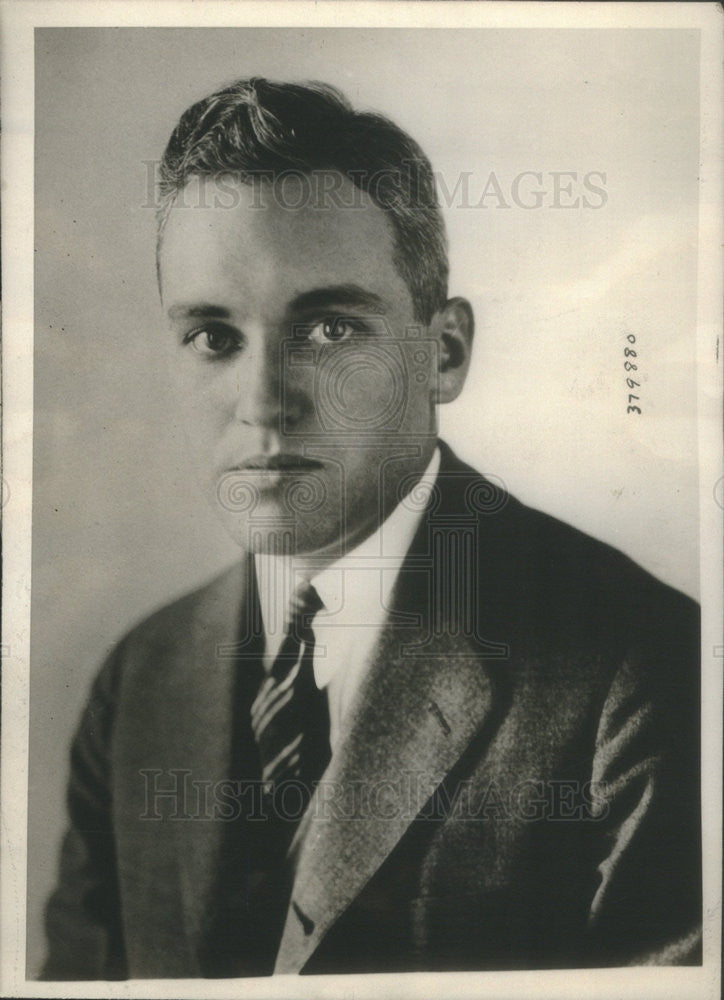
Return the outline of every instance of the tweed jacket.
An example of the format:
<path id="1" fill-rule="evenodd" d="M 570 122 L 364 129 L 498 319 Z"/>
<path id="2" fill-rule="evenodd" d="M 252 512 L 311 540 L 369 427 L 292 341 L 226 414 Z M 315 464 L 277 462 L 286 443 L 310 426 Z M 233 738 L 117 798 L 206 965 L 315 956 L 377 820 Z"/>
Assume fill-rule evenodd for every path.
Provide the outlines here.
<path id="1" fill-rule="evenodd" d="M 701 903 L 699 752 L 699 617 L 697 604 L 653 578 L 619 552 L 544 514 L 529 509 L 461 462 L 443 444 L 440 473 L 392 595 L 388 616 L 337 751 L 300 825 L 279 881 L 284 907 L 274 912 L 250 874 L 265 830 L 249 797 L 260 769 L 247 714 L 259 676 L 258 611 L 250 559 L 145 620 L 119 643 L 98 675 L 73 745 L 69 791 L 70 828 L 63 844 L 59 882 L 47 909 L 49 948 L 45 979 L 229 976 L 287 973 L 515 969 L 699 962 Z M 259 943 L 276 920 L 272 955 Z"/>

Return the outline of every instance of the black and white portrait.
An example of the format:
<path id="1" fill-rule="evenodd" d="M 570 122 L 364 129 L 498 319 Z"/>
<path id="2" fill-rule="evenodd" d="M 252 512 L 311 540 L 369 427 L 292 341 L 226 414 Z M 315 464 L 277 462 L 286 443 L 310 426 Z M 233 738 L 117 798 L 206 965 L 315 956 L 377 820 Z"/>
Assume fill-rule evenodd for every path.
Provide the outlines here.
<path id="1" fill-rule="evenodd" d="M 705 855 L 702 838 L 702 667 L 719 654 L 703 641 L 700 539 L 720 501 L 701 429 L 719 405 L 701 387 L 701 28 L 412 25 L 391 9 L 446 6 L 388 4 L 389 23 L 174 26 L 35 26 L 34 36 L 34 315 L 25 978 L 37 988 L 83 981 L 234 979 L 386 973 L 518 973 L 706 966 Z"/>

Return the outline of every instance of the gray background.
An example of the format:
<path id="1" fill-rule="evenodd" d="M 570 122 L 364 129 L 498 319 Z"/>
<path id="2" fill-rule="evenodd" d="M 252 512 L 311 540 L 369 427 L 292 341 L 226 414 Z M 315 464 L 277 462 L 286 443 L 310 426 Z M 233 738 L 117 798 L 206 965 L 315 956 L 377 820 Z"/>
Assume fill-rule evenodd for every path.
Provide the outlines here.
<path id="1" fill-rule="evenodd" d="M 149 177 L 176 119 L 189 103 L 235 77 L 257 74 L 279 79 L 322 79 L 340 86 L 356 105 L 385 111 L 418 139 L 452 193 L 461 171 L 469 172 L 470 204 L 478 203 L 493 171 L 508 207 L 490 193 L 483 208 L 463 207 L 460 196 L 447 212 L 452 264 L 451 293 L 469 296 L 477 312 L 477 339 L 469 384 L 460 401 L 441 410 L 441 433 L 465 460 L 503 479 L 514 494 L 619 547 L 664 580 L 698 597 L 698 525 L 695 355 L 698 121 L 698 32 L 681 30 L 133 29 L 41 29 L 36 32 L 36 220 L 33 574 L 32 582 L 28 910 L 28 975 L 36 974 L 42 953 L 42 905 L 54 880 L 70 737 L 95 668 L 121 633 L 150 610 L 212 575 L 237 555 L 198 496 L 166 386 L 166 346 L 154 278 L 154 224 Z M 555 208 L 550 171 L 575 171 L 579 178 L 590 170 L 605 172 L 607 201 L 601 209 Z M 623 351 L 627 332 L 637 336 L 643 416 L 627 415 Z M 523 170 L 543 173 L 544 206 L 522 209 L 511 201 L 511 183 Z"/>

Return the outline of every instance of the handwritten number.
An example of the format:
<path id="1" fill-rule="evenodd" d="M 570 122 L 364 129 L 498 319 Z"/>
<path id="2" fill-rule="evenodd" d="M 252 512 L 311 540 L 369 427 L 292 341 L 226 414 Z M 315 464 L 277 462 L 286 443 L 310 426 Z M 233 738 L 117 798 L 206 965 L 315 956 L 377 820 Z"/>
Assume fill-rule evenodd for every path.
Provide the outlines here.
<path id="1" fill-rule="evenodd" d="M 637 365 L 628 359 L 637 358 L 637 352 L 629 347 L 624 347 L 624 368 L 627 373 L 633 372 L 638 370 Z M 640 397 L 630 392 L 628 395 L 628 400 L 627 413 L 635 413 L 640 415 L 642 411 L 638 406 L 632 405 L 634 401 L 640 401 Z M 641 384 L 631 377 L 627 377 L 626 380 L 627 387 L 631 390 L 639 388 Z M 636 338 L 634 334 L 630 333 L 625 336 L 629 344 L 636 344 Z"/>

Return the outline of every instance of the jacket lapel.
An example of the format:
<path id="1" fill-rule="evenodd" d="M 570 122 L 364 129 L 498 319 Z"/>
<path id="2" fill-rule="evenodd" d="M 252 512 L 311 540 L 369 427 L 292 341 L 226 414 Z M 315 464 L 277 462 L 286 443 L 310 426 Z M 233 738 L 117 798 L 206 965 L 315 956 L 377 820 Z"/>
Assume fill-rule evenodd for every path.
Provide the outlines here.
<path id="1" fill-rule="evenodd" d="M 223 823 L 205 818 L 203 788 L 228 775 L 232 741 L 234 698 L 239 672 L 237 644 L 240 630 L 240 607 L 247 607 L 245 563 L 240 563 L 201 590 L 162 610 L 127 641 L 125 671 L 118 695 L 121 724 L 116 727 L 113 749 L 115 781 L 113 801 L 118 832 L 118 862 L 130 965 L 137 975 L 197 976 L 201 974 L 201 943 L 206 915 L 215 882 Z"/>
<path id="2" fill-rule="evenodd" d="M 187 647 L 180 651 L 179 687 L 187 687 L 179 693 L 174 739 L 177 752 L 176 760 L 189 760 L 193 771 L 189 778 L 201 782 L 190 794 L 191 810 L 197 818 L 176 824 L 178 860 L 186 936 L 192 951 L 199 955 L 210 914 L 215 909 L 214 893 L 218 891 L 218 876 L 225 824 L 210 814 L 205 789 L 218 787 L 216 783 L 229 777 L 239 689 L 239 671 L 258 668 L 259 654 L 251 622 L 254 588 L 250 586 L 251 560 L 245 560 L 228 574 L 198 608 Z"/>
<path id="3" fill-rule="evenodd" d="M 398 579 L 389 618 L 347 723 L 349 729 L 310 805 L 291 851 L 296 871 L 292 896 L 275 968 L 276 973 L 299 973 L 329 929 L 372 877 L 473 739 L 492 719 L 497 700 L 495 676 L 469 638 L 443 617 L 431 631 L 431 608 L 440 606 L 439 596 L 431 586 L 430 561 L 418 558 L 426 525 L 422 526 Z"/>

